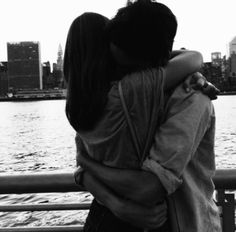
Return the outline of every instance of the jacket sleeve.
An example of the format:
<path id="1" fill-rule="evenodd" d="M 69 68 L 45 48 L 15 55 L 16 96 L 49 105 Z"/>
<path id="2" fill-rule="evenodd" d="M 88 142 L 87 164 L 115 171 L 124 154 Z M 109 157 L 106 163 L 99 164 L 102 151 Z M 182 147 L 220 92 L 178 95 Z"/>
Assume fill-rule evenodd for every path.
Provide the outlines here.
<path id="1" fill-rule="evenodd" d="M 165 189 L 167 190 L 168 195 L 174 192 L 182 183 L 182 174 L 190 160 L 192 159 L 201 141 L 209 126 L 214 109 L 210 99 L 201 93 L 193 90 L 189 93 L 185 93 L 181 87 L 177 87 L 177 88 L 172 95 L 169 100 L 166 107 L 165 121 L 156 132 L 153 144 L 148 155 L 143 164 L 143 169 L 152 172 L 157 175 Z"/>

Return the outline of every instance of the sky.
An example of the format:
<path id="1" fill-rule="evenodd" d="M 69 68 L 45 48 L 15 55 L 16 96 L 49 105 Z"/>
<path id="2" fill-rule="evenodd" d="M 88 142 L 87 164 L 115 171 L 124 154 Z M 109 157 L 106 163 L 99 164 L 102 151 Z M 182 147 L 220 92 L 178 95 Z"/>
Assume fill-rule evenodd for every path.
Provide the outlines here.
<path id="1" fill-rule="evenodd" d="M 76 17 L 85 12 L 96 12 L 104 15 L 110 18 L 114 16 L 119 8 L 126 4 L 126 0 L 33 0 L 0 0 L 0 61 L 7 61 L 7 42 L 35 41 L 39 41 L 41 46 L 41 62 L 45 61 L 56 62 L 59 43 L 64 48 L 67 34 L 71 23 Z M 222 56 L 228 54 L 228 44 L 236 35 L 236 0 L 160 0 L 159 2 L 166 4 L 173 12 L 176 16 L 178 21 L 178 29 L 174 44 L 174 49 L 179 49 L 183 47 L 188 49 L 200 51 L 203 54 L 204 62 L 210 62 L 212 52 L 221 52 Z"/>

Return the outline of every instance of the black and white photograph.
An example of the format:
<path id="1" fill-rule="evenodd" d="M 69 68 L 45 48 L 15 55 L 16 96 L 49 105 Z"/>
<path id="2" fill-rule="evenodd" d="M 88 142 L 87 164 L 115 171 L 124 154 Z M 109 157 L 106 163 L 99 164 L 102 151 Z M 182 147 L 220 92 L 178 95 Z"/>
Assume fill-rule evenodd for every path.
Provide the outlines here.
<path id="1" fill-rule="evenodd" d="M 236 176 L 236 26 L 236 0 L 217 1 L 203 0 L 67 0 L 0 0 L 0 232 L 188 232 L 236 232 L 235 212 Z"/>

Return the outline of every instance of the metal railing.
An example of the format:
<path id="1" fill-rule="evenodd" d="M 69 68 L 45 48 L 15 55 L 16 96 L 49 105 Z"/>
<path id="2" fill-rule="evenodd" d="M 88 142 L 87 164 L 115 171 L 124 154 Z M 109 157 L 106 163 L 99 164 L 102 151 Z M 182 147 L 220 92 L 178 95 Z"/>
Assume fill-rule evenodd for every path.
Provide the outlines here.
<path id="1" fill-rule="evenodd" d="M 13 175 L 0 175 L 0 194 L 14 194 L 33 193 L 64 192 L 75 192 L 84 191 L 75 184 L 72 173 L 60 173 L 54 174 L 50 173 L 48 174 Z M 236 169 L 227 169 L 223 170 L 217 170 L 216 175 L 214 178 L 217 194 L 217 204 L 221 209 L 222 221 L 223 232 L 231 232 L 235 231 L 235 200 L 234 193 L 230 192 L 232 190 L 236 190 Z M 24 204 L 4 205 L 0 205 L 0 212 L 25 211 L 41 211 L 64 210 L 82 210 L 89 209 L 90 204 L 86 203 L 72 203 L 68 204 Z M 50 232 L 75 232 L 82 231 L 83 226 L 53 226 L 49 227 L 4 227 L 0 228 L 0 232 Z"/>
<path id="2" fill-rule="evenodd" d="M 236 169 L 225 169 L 221 170 L 217 170 L 216 175 L 214 179 L 215 187 L 217 191 L 217 204 L 221 209 L 222 226 L 223 232 L 231 232 L 235 231 L 235 195 L 233 191 L 236 190 Z"/>

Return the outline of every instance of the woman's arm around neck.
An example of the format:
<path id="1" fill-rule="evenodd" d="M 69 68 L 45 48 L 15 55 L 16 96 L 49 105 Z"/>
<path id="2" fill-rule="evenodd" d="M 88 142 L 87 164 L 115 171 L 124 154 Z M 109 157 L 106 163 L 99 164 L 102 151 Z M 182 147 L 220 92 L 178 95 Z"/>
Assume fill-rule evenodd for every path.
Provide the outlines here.
<path id="1" fill-rule="evenodd" d="M 172 52 L 171 57 L 171 58 L 168 63 L 165 67 L 165 75 L 164 90 L 169 90 L 175 87 L 184 80 L 187 76 L 196 72 L 199 71 L 202 66 L 203 62 L 203 58 L 201 53 L 196 51 L 184 50 L 177 50 Z"/>

